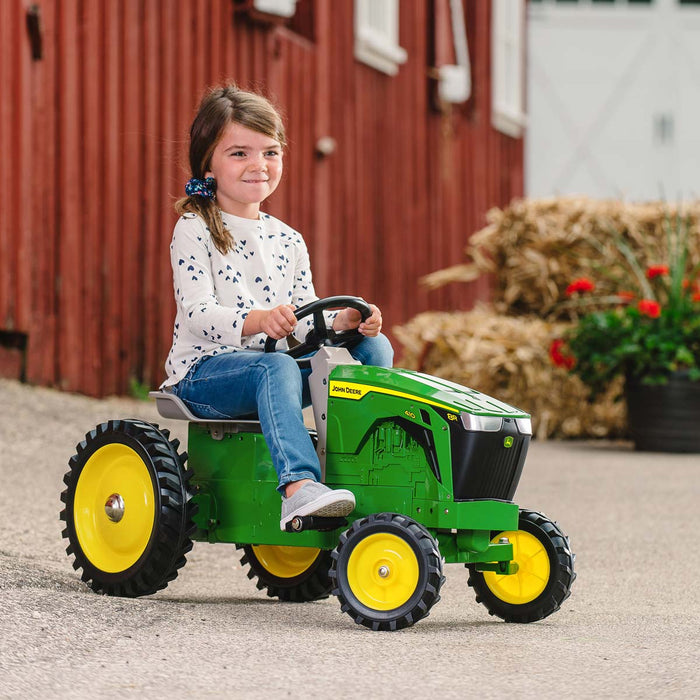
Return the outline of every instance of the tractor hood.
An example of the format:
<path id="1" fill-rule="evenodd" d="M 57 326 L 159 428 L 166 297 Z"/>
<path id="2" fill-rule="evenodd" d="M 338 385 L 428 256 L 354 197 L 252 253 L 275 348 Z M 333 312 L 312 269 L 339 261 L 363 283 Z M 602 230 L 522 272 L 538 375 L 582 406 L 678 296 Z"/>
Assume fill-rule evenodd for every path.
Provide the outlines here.
<path id="1" fill-rule="evenodd" d="M 529 419 L 528 413 L 477 391 L 443 379 L 404 369 L 390 369 L 359 365 L 339 365 L 334 368 L 330 375 L 329 398 L 361 399 L 367 394 L 373 392 L 397 396 L 416 401 L 457 413 L 484 417 L 493 416 Z"/>

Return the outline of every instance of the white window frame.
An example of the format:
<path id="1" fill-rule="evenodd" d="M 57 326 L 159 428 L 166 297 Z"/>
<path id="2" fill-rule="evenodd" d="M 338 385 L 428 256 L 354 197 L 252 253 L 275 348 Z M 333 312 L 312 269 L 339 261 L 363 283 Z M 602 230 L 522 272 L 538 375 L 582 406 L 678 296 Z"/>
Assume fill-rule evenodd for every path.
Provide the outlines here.
<path id="1" fill-rule="evenodd" d="M 525 78 L 525 29 L 526 11 L 525 0 L 492 0 L 492 127 L 514 138 L 521 137 L 527 121 L 524 102 L 525 98 L 524 82 Z"/>
<path id="2" fill-rule="evenodd" d="M 399 44 L 399 0 L 355 0 L 354 10 L 355 36 L 354 54 L 356 59 L 376 69 L 389 75 L 397 75 L 400 65 L 407 61 L 407 53 Z"/>
<path id="3" fill-rule="evenodd" d="M 254 0 L 253 6 L 256 11 L 266 14 L 275 15 L 286 18 L 290 18 L 296 13 L 296 8 L 297 0 Z"/>

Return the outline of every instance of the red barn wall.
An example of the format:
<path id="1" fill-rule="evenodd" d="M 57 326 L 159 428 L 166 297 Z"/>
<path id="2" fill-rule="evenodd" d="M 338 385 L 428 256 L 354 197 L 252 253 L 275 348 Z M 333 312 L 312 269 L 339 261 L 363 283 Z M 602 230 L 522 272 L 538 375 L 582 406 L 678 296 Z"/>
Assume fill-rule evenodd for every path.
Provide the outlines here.
<path id="1" fill-rule="evenodd" d="M 292 27 L 254 22 L 230 0 L 3 0 L 0 4 L 0 186 L 5 197 L 0 212 L 0 374 L 21 376 L 28 381 L 98 396 L 127 392 L 131 378 L 155 388 L 161 380 L 175 315 L 167 250 L 175 217 L 171 207 L 186 182 L 186 136 L 196 106 L 206 86 L 233 79 L 243 87 L 261 89 L 274 99 L 287 116 L 289 142 L 283 183 L 265 208 L 302 232 L 309 246 L 318 294 L 356 293 L 382 307 L 387 330 L 425 309 L 465 309 L 489 294 L 487 280 L 428 292 L 419 286 L 419 276 L 462 261 L 469 235 L 483 226 L 486 210 L 523 194 L 523 143 L 499 133 L 490 127 L 490 2 L 465 0 L 474 93 L 467 104 L 444 111 L 435 108 L 432 66 L 450 60 L 448 0 L 417 0 L 400 3 L 400 43 L 409 56 L 396 77 L 387 76 L 353 59 L 353 0 L 303 0 Z M 325 159 L 316 155 L 315 142 L 326 135 L 336 140 L 337 150 Z M 31 31 L 26 16 L 31 4 L 39 7 L 39 32 Z"/>

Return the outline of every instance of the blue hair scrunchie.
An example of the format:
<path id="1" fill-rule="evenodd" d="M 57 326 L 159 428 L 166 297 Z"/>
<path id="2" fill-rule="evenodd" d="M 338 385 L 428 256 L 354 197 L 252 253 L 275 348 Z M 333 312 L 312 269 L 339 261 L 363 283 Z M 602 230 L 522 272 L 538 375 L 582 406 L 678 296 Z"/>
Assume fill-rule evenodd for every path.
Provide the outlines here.
<path id="1" fill-rule="evenodd" d="M 208 177 L 204 179 L 192 178 L 186 183 L 185 188 L 186 195 L 189 196 L 197 195 L 208 199 L 212 199 L 215 197 L 216 185 L 216 180 L 212 177 Z"/>

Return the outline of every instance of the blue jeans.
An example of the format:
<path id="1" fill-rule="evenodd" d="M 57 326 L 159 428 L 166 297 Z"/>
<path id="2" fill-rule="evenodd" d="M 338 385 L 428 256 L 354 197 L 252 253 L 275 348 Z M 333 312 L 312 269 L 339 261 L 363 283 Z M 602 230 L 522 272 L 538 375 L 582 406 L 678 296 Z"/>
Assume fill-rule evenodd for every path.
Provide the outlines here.
<path id="1" fill-rule="evenodd" d="M 283 494 L 286 484 L 303 479 L 321 480 L 320 464 L 303 419 L 302 408 L 311 404 L 308 382 L 310 369 L 300 370 L 294 359 L 282 353 L 265 353 L 257 351 L 240 351 L 202 358 L 173 389 L 195 415 L 204 419 L 224 419 L 250 417 L 257 413 L 279 482 L 278 491 Z M 353 358 L 367 365 L 391 367 L 393 360 L 393 350 L 387 338 L 381 335 L 365 338 L 350 352 Z"/>

